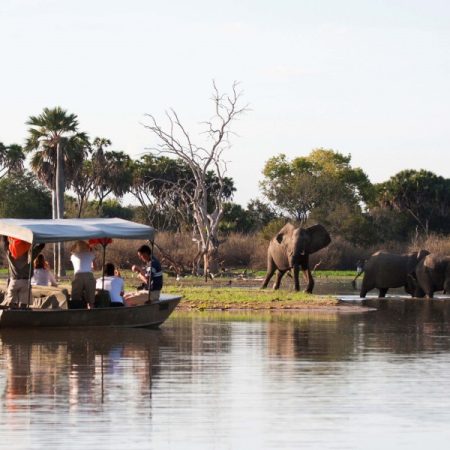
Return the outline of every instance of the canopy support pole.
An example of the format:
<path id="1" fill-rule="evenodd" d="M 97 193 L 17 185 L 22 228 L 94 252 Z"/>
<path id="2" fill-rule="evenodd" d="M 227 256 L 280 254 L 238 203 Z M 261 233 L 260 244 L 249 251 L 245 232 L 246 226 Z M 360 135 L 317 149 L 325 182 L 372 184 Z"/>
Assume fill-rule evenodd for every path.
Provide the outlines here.
<path id="1" fill-rule="evenodd" d="M 101 244 L 103 249 L 102 256 L 103 256 L 102 263 L 102 290 L 104 290 L 104 286 L 105 268 L 105 263 L 106 249 L 106 245 L 108 244 Z"/>
<path id="2" fill-rule="evenodd" d="M 152 274 L 152 263 L 154 247 L 154 241 L 149 241 L 151 248 L 151 252 L 149 264 L 149 271 L 148 290 L 148 303 L 151 303 L 151 294 Z"/>
<path id="3" fill-rule="evenodd" d="M 32 242 L 28 251 L 29 270 L 28 279 L 28 287 L 27 306 L 27 310 L 30 306 L 31 295 L 32 291 L 31 280 L 33 268 L 33 262 L 32 258 L 33 252 L 33 242 Z"/>

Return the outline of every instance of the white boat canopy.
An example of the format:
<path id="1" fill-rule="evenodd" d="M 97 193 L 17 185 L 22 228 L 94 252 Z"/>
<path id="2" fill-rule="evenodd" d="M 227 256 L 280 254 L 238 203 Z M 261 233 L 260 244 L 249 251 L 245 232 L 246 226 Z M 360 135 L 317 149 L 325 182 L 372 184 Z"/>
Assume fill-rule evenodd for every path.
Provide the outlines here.
<path id="1" fill-rule="evenodd" d="M 32 243 L 49 243 L 98 238 L 133 239 L 142 239 L 153 241 L 154 239 L 155 231 L 152 227 L 117 218 L 97 218 L 93 219 L 0 219 L 0 235 L 8 236 Z"/>

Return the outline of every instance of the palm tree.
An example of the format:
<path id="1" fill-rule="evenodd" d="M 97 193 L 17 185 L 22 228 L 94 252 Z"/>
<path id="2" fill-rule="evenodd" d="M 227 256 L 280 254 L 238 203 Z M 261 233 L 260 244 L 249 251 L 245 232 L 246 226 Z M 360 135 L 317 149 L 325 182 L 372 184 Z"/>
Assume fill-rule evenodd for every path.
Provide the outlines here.
<path id="1" fill-rule="evenodd" d="M 20 173 L 23 171 L 24 165 L 25 156 L 22 149 L 21 145 L 13 144 L 6 146 L 0 141 L 0 178 L 3 178 L 5 176 L 16 173 Z"/>
<path id="2" fill-rule="evenodd" d="M 64 196 L 65 188 L 70 184 L 70 180 L 73 174 L 82 163 L 89 144 L 88 136 L 83 132 L 78 131 L 78 120 L 76 114 L 69 114 L 59 106 L 52 109 L 46 107 L 39 116 L 30 116 L 26 124 L 30 126 L 28 131 L 29 136 L 26 142 L 25 151 L 32 152 L 31 167 L 41 181 L 52 191 L 52 206 L 53 218 L 64 218 Z M 62 252 L 60 251 L 58 257 L 58 275 L 63 275 L 62 258 Z"/>
<path id="3" fill-rule="evenodd" d="M 94 184 L 93 187 L 97 201 L 96 211 L 99 216 L 101 214 L 102 206 L 105 199 L 108 195 L 113 194 L 118 198 L 120 198 L 129 191 L 132 183 L 132 165 L 131 158 L 123 152 L 117 151 L 105 151 L 104 148 L 111 145 L 111 141 L 104 138 L 96 138 L 93 143 L 94 150 L 92 154 L 92 172 Z"/>

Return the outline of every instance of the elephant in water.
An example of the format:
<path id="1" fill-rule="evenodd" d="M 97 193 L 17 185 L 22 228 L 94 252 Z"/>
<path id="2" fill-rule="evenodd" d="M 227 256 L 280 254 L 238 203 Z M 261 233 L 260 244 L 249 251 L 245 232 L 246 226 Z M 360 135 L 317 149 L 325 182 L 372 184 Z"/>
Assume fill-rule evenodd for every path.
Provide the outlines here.
<path id="1" fill-rule="evenodd" d="M 426 297 L 432 298 L 435 291 L 443 291 L 447 294 L 450 294 L 450 256 L 446 256 L 435 254 L 429 254 L 417 264 L 416 271 L 415 270 L 417 282 L 422 290 L 424 291 Z"/>
<path id="2" fill-rule="evenodd" d="M 396 254 L 380 251 L 376 252 L 367 261 L 364 268 L 364 275 L 360 293 L 360 297 L 364 298 L 369 291 L 375 288 L 379 289 L 379 297 L 385 297 L 389 288 L 396 288 L 404 286 L 406 291 L 414 297 L 423 297 L 424 293 L 420 288 L 415 280 L 415 269 L 419 262 L 429 254 L 425 249 L 418 252 L 405 254 Z"/>
<path id="3" fill-rule="evenodd" d="M 326 229 L 322 225 L 317 224 L 308 228 L 295 227 L 291 224 L 286 224 L 271 241 L 268 248 L 267 265 L 267 273 L 263 283 L 262 288 L 266 288 L 273 274 L 277 271 L 276 281 L 274 285 L 274 289 L 279 289 L 282 277 L 285 273 L 292 268 L 294 269 L 294 276 L 295 290 L 300 291 L 299 276 L 299 269 L 301 268 L 307 281 L 307 285 L 306 292 L 312 293 L 314 285 L 314 281 L 309 266 L 309 255 L 316 252 L 325 247 L 332 241 Z"/>

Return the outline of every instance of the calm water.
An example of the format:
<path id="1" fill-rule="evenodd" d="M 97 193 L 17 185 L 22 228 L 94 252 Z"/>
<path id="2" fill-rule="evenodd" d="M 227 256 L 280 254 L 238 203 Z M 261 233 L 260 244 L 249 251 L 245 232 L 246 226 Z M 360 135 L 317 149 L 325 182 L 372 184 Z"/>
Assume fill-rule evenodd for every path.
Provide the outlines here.
<path id="1" fill-rule="evenodd" d="M 222 313 L 175 313 L 160 330 L 113 330 L 101 332 L 49 331 L 45 332 L 5 331 L 1 332 L 0 375 L 0 448 L 28 449 L 47 448 L 121 449 L 126 448 L 250 449 L 268 448 L 399 449 L 447 448 L 450 437 L 450 308 L 443 302 L 426 302 L 418 308 L 398 306 L 384 310 L 361 313 L 292 313 L 288 314 Z"/>

